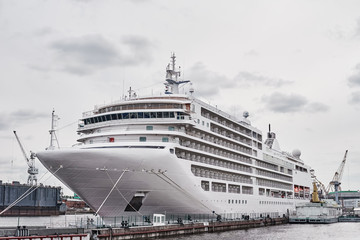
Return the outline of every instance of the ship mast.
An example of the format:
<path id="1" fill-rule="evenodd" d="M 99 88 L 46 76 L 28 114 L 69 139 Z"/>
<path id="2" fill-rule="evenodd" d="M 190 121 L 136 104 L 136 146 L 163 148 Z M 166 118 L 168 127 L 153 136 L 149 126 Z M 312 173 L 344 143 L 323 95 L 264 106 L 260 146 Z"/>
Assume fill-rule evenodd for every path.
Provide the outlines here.
<path id="1" fill-rule="evenodd" d="M 55 141 L 57 144 L 60 149 L 58 141 L 56 134 L 56 130 L 55 129 L 57 125 L 58 117 L 58 115 L 55 115 L 55 110 L 52 111 L 52 116 L 51 129 L 49 131 L 51 137 L 50 138 L 50 144 L 47 150 L 54 150 L 55 148 Z"/>
<path id="2" fill-rule="evenodd" d="M 177 70 L 176 67 L 176 58 L 175 53 L 172 53 L 171 58 L 171 63 L 168 64 L 166 70 L 166 82 L 164 83 L 165 85 L 165 94 L 178 94 L 179 92 L 179 85 L 182 84 L 190 82 L 189 80 L 185 80 L 181 81 L 179 79 L 181 74 L 180 67 Z"/>

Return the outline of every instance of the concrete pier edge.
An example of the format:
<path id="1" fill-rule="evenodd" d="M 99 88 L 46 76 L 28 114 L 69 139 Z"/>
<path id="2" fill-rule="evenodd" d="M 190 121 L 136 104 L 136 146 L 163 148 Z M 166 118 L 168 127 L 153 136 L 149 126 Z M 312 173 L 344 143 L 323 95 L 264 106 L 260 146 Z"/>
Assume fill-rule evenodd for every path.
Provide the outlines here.
<path id="1" fill-rule="evenodd" d="M 191 223 L 185 224 L 175 224 L 160 226 L 130 227 L 132 228 L 111 228 L 93 229 L 91 230 L 90 239 L 95 240 L 111 240 L 134 239 L 140 239 L 160 237 L 164 237 L 191 234 L 208 233 L 224 231 L 244 229 L 254 228 L 268 226 L 284 224 L 288 223 L 288 218 L 284 217 L 279 218 L 269 218 L 248 220 L 236 221 L 214 222 Z"/>

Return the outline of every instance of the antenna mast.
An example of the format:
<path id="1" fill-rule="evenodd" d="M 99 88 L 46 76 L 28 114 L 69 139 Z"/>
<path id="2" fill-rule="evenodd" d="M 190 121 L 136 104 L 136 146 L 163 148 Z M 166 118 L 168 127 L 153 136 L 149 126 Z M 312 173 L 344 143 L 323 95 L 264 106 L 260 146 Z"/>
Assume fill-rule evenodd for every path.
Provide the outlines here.
<path id="1" fill-rule="evenodd" d="M 50 144 L 47 150 L 54 150 L 55 148 L 55 142 L 57 143 L 57 147 L 60 148 L 59 145 L 58 140 L 56 135 L 56 131 L 55 129 L 57 126 L 57 122 L 59 119 L 58 115 L 55 115 L 55 110 L 52 111 L 52 115 L 51 130 L 50 128 L 49 132 L 51 136 L 50 140 Z"/>
<path id="2" fill-rule="evenodd" d="M 171 63 L 168 64 L 166 70 L 166 82 L 164 83 L 166 87 L 165 88 L 165 94 L 178 94 L 179 92 L 179 85 L 181 84 L 191 82 L 188 80 L 180 81 L 179 79 L 181 74 L 180 70 L 180 66 L 177 70 L 176 67 L 176 58 L 175 53 L 172 53 L 171 58 Z"/>

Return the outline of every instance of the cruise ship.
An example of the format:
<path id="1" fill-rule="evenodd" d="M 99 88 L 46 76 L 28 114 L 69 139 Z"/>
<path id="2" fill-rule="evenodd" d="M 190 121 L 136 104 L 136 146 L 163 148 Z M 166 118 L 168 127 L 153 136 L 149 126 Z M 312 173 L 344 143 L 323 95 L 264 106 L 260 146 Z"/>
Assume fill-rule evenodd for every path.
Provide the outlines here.
<path id="1" fill-rule="evenodd" d="M 175 66 L 176 59 L 174 53 L 166 69 L 165 92 L 157 96 L 141 97 L 132 91 L 120 101 L 94 107 L 92 111 L 83 113 L 77 131 L 79 135 L 78 143 L 70 148 L 55 148 L 55 129 L 51 128 L 51 144 L 46 150 L 37 153 L 37 157 L 47 169 L 85 201 L 98 214 L 105 217 L 135 214 L 149 215 L 155 213 L 178 214 L 215 214 L 227 217 L 250 215 L 256 216 L 264 214 L 275 216 L 281 216 L 295 209 L 295 203 L 309 202 L 312 189 L 310 167 L 300 158 L 301 153 L 298 149 L 290 153 L 281 150 L 275 134 L 271 130 L 264 136 L 260 130 L 251 125 L 248 112 L 244 112 L 243 117 L 238 119 L 194 97 L 194 91 L 189 82 L 180 79 L 180 69 Z M 186 84 L 190 85 L 188 93 L 179 94 L 179 87 Z"/>

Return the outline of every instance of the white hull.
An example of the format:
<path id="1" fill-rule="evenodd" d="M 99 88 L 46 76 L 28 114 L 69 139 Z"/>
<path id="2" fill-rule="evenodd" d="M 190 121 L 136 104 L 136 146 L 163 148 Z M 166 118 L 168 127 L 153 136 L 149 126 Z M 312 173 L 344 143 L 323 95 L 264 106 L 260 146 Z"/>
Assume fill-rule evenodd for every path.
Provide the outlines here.
<path id="1" fill-rule="evenodd" d="M 96 211 L 103 204 L 98 213 L 102 216 L 120 216 L 126 214 L 136 214 L 136 211 L 125 211 L 126 207 L 136 193 L 143 192 L 147 194 L 143 201 L 138 213 L 145 215 L 156 213 L 184 214 L 204 213 L 211 214 L 213 210 L 218 214 L 228 214 L 231 218 L 231 214 L 276 214 L 281 215 L 293 210 L 296 202 L 294 199 L 273 198 L 244 194 L 204 191 L 201 187 L 201 178 L 193 175 L 191 171 L 191 161 L 177 158 L 175 154 L 170 154 L 168 146 L 163 149 L 151 148 L 103 148 L 58 150 L 41 152 L 36 155 L 44 165 L 53 172 L 58 171 L 54 174 L 59 179 L 89 204 Z M 112 192 L 112 188 L 123 172 L 126 171 Z M 269 204 L 259 204 L 261 200 Z M 111 193 L 106 201 L 105 200 L 110 191 Z M 218 182 L 231 183 L 226 181 L 216 181 Z M 61 164 L 62 168 L 58 169 Z"/>

